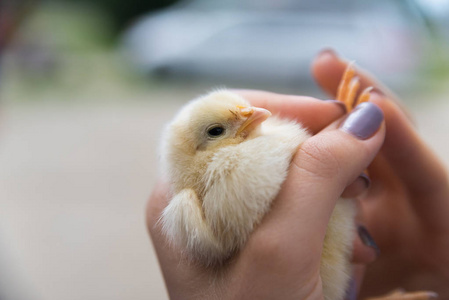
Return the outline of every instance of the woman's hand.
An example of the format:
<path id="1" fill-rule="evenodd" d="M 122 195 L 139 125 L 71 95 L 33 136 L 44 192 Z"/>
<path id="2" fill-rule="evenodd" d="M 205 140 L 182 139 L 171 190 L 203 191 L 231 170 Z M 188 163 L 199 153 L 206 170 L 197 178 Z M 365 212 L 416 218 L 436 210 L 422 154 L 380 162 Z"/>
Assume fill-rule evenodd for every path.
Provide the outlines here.
<path id="1" fill-rule="evenodd" d="M 338 103 L 297 96 L 288 96 L 256 91 L 238 91 L 254 105 L 269 109 L 273 113 L 299 120 L 315 135 L 307 140 L 295 156 L 287 178 L 271 209 L 250 237 L 245 247 L 225 266 L 219 270 L 206 269 L 183 258 L 179 250 L 169 247 L 165 238 L 161 233 L 157 222 L 168 200 L 167 187 L 162 181 L 158 184 L 149 201 L 147 212 L 147 223 L 171 299 L 257 299 L 322 299 L 320 268 L 321 249 L 328 222 L 336 201 L 344 191 L 355 194 L 361 191 L 364 180 L 358 177 L 371 162 L 382 145 L 385 133 L 382 112 L 376 105 L 366 104 L 359 108 L 358 114 L 343 120 L 344 109 Z M 373 121 L 371 125 L 363 127 L 365 120 Z"/>
<path id="2" fill-rule="evenodd" d="M 376 89 L 371 101 L 377 104 L 384 111 L 386 127 L 385 141 L 379 153 L 368 169 L 373 183 L 368 194 L 360 198 L 363 218 L 379 247 L 382 255 L 367 268 L 360 295 L 367 296 L 380 295 L 397 288 L 403 288 L 408 291 L 421 290 L 431 290 L 437 292 L 441 299 L 449 299 L 449 183 L 447 173 L 443 165 L 427 147 L 417 133 L 408 114 L 394 95 L 364 71 L 358 69 L 358 74 L 362 82 L 362 88 L 373 85 Z M 313 65 L 313 73 L 320 86 L 331 95 L 335 96 L 339 82 L 348 62 L 339 58 L 331 51 L 324 51 L 316 59 Z"/>

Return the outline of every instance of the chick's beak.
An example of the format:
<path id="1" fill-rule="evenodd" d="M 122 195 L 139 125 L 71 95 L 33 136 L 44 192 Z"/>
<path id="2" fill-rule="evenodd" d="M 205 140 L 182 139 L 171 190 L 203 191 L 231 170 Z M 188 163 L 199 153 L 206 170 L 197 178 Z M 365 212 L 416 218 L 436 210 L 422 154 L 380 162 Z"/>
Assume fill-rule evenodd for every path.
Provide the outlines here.
<path id="1" fill-rule="evenodd" d="M 249 132 L 254 129 L 263 122 L 269 117 L 271 116 L 271 112 L 265 109 L 256 107 L 250 107 L 246 108 L 241 108 L 240 110 L 240 114 L 246 119 L 239 129 L 238 128 L 237 134 L 239 134 L 244 131 Z"/>

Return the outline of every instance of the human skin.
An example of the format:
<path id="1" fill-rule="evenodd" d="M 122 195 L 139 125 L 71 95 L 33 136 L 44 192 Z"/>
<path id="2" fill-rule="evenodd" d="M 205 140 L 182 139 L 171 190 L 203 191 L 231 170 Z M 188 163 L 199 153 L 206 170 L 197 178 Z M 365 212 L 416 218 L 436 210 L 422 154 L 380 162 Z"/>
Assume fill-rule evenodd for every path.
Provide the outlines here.
<path id="1" fill-rule="evenodd" d="M 384 143 L 380 151 L 368 169 L 372 183 L 371 187 L 363 197 L 359 197 L 360 203 L 360 212 L 365 223 L 380 248 L 381 254 L 377 260 L 368 266 L 360 293 L 361 297 L 380 295 L 399 287 L 408 291 L 429 290 L 437 292 L 441 299 L 449 299 L 449 183 L 447 171 L 442 163 L 420 138 L 408 113 L 396 96 L 365 71 L 359 69 L 358 73 L 363 87 L 375 86 L 377 94 L 371 101 L 379 106 L 385 114 L 386 134 Z M 312 71 L 316 80 L 321 87 L 332 96 L 336 95 L 339 79 L 343 73 L 348 62 L 340 58 L 332 51 L 323 51 L 313 63 Z M 361 273 L 365 268 L 358 268 Z"/>
<path id="2" fill-rule="evenodd" d="M 225 267 L 212 269 L 190 262 L 183 257 L 180 250 L 170 247 L 161 233 L 157 221 L 169 198 L 166 184 L 162 182 L 158 183 L 148 203 L 147 216 L 147 223 L 171 300 L 172 299 L 323 299 L 320 274 L 319 275 L 321 253 L 326 228 L 336 201 L 343 193 L 355 195 L 366 189 L 365 180 L 358 178 L 375 156 L 382 144 L 386 128 L 381 121 L 366 139 L 359 139 L 347 131 L 342 130 L 340 126 L 344 120 L 344 110 L 336 102 L 328 102 L 308 97 L 280 95 L 261 91 L 235 91 L 241 94 L 253 105 L 269 109 L 272 113 L 298 120 L 315 135 L 306 141 L 295 155 L 286 180 L 270 211 L 251 235 L 246 245 Z M 355 255 L 354 261 L 372 261 L 376 255 L 356 239 L 355 247 L 360 255 Z"/>
<path id="3" fill-rule="evenodd" d="M 317 269 L 323 230 L 337 194 L 342 192 L 359 199 L 359 218 L 371 232 L 381 251 L 379 258 L 367 267 L 361 264 L 355 267 L 359 285 L 366 270 L 365 279 L 361 287 L 360 298 L 381 295 L 399 287 L 409 290 L 430 290 L 438 292 L 441 299 L 449 298 L 449 219 L 449 193 L 447 173 L 443 165 L 420 139 L 409 116 L 396 96 L 364 71 L 358 70 L 363 88 L 370 85 L 377 88 L 370 101 L 377 104 L 384 112 L 386 133 L 382 127 L 371 140 L 378 139 L 367 147 L 358 145 L 349 156 L 351 172 L 329 185 L 331 178 L 319 174 L 325 170 L 316 158 L 309 171 L 322 181 L 327 180 L 325 189 L 332 195 L 328 198 L 321 195 L 319 205 L 310 199 L 315 195 L 299 195 L 295 193 L 300 186 L 288 182 L 294 182 L 291 175 L 274 203 L 273 208 L 253 234 L 245 248 L 220 274 L 220 280 L 213 281 L 217 274 L 185 261 L 176 250 L 169 248 L 155 223 L 168 200 L 166 184 L 158 184 L 148 204 L 147 223 L 171 299 L 210 298 L 219 295 L 221 299 L 257 298 L 313 299 L 321 299 L 319 275 Z M 321 138 L 323 133 L 334 134 L 344 112 L 335 103 L 322 101 L 307 97 L 281 95 L 258 91 L 238 91 L 255 105 L 260 106 L 302 122 L 315 135 L 316 141 L 312 145 L 325 147 L 327 153 L 333 153 L 333 145 L 328 145 Z M 334 98 L 347 62 L 330 51 L 324 51 L 318 55 L 313 64 L 312 71 L 319 85 Z M 373 260 L 373 253 L 356 238 L 354 262 L 365 264 Z M 360 177 L 353 181 L 371 159 L 368 154 L 373 155 L 381 144 L 383 133 L 386 139 L 368 169 L 371 180 L 371 188 L 367 190 Z M 315 224 L 311 236 L 299 229 L 311 228 L 310 224 L 300 224 L 301 215 L 310 219 L 309 211 L 321 210 L 321 214 L 314 216 L 319 224 Z M 306 238 L 317 241 L 309 248 L 301 250 L 298 242 Z M 294 159 L 303 159 L 301 155 L 314 154 L 307 149 L 300 153 Z M 304 197 L 301 203 L 315 206 L 298 207 L 298 197 Z M 331 155 L 332 159 L 321 162 L 343 162 Z M 322 129 L 334 122 L 322 133 Z M 326 172 L 332 172 L 330 167 Z"/>

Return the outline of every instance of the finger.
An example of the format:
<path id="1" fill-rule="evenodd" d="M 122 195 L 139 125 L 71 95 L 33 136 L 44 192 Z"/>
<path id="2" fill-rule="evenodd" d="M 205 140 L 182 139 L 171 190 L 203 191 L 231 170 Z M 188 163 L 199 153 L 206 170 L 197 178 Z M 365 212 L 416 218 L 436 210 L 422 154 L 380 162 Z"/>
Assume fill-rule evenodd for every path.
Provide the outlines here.
<path id="1" fill-rule="evenodd" d="M 309 256 L 322 246 L 328 222 L 337 200 L 347 185 L 355 180 L 360 173 L 365 169 L 374 157 L 381 146 L 385 132 L 382 120 L 382 112 L 376 105 L 369 103 L 364 103 L 352 112 L 343 124 L 339 127 L 340 120 L 335 122 L 323 131 L 305 141 L 293 159 L 287 178 L 271 210 L 260 227 L 260 232 L 268 231 L 271 235 L 279 238 L 273 243 L 284 245 L 289 245 L 289 249 L 283 249 L 284 253 L 290 253 L 294 256 L 298 255 L 298 251 L 305 251 L 303 258 Z"/>
<path id="2" fill-rule="evenodd" d="M 361 235 L 356 235 L 355 240 L 354 238 L 353 249 L 352 258 L 351 262 L 357 264 L 365 264 L 365 265 L 373 262 L 377 259 L 378 253 L 374 247 L 366 245 L 360 236 Z"/>
<path id="3" fill-rule="evenodd" d="M 239 94 L 249 101 L 252 105 L 264 108 L 270 111 L 274 114 L 278 114 L 283 117 L 298 121 L 299 122 L 313 133 L 317 133 L 326 126 L 340 117 L 346 112 L 343 103 L 336 101 L 325 101 L 310 97 L 303 96 L 285 95 L 262 91 L 250 90 L 235 90 L 235 92 Z"/>
<path id="4" fill-rule="evenodd" d="M 390 166 L 405 184 L 410 193 L 414 209 L 433 230 L 446 227 L 449 220 L 444 216 L 446 209 L 449 196 L 448 177 L 445 169 L 439 160 L 419 137 L 410 122 L 410 115 L 400 102 L 395 95 L 370 75 L 358 69 L 357 72 L 362 81 L 362 87 L 371 85 L 377 87 L 381 93 L 372 93 L 371 101 L 379 105 L 384 110 L 387 129 L 387 134 L 382 152 Z M 313 64 L 312 71 L 318 83 L 323 89 L 331 94 L 335 94 L 341 77 L 348 62 L 340 58 L 332 51 L 324 51 L 318 55 Z M 386 176 L 386 174 L 379 174 L 379 176 Z M 380 166 L 380 170 L 385 169 Z M 395 100 L 394 102 L 386 100 Z"/>
<path id="5" fill-rule="evenodd" d="M 337 90 L 342 76 L 349 62 L 346 60 L 340 57 L 331 49 L 326 49 L 318 54 L 312 64 L 312 74 L 320 87 L 332 96 L 336 96 Z M 370 86 L 378 88 L 391 98 L 397 98 L 392 91 L 391 91 L 383 84 L 367 71 L 357 67 L 356 72 L 360 80 L 361 86 L 360 91 Z"/>
<path id="6" fill-rule="evenodd" d="M 168 186 L 163 180 L 159 180 L 155 186 L 153 191 L 147 204 L 146 211 L 146 217 L 148 230 L 152 233 L 156 230 L 155 226 L 159 219 L 163 210 L 168 204 L 168 195 L 169 191 Z"/>
<path id="7" fill-rule="evenodd" d="M 146 211 L 147 228 L 150 234 L 154 249 L 158 258 L 159 264 L 170 298 L 181 298 L 185 295 L 178 295 L 179 291 L 186 291 L 190 289 L 198 275 L 192 267 L 184 260 L 180 251 L 176 251 L 171 247 L 162 233 L 158 221 L 161 215 L 161 213 L 168 203 L 169 195 L 168 185 L 163 180 L 159 180 L 154 189 L 147 204 Z"/>
<path id="8" fill-rule="evenodd" d="M 354 221 L 356 225 L 356 235 L 353 244 L 352 263 L 358 264 L 362 264 L 366 265 L 372 262 L 377 259 L 380 254 L 380 249 L 367 227 L 363 224 L 366 224 L 366 217 L 363 213 L 363 205 L 357 198 L 355 202 L 357 208 L 356 215 Z"/>
<path id="9" fill-rule="evenodd" d="M 316 81 L 321 88 L 334 98 L 336 96 L 339 84 L 345 70 L 349 63 L 350 62 L 340 57 L 331 49 L 326 49 L 318 54 L 312 64 L 312 73 Z M 356 66 L 356 73 L 360 80 L 361 85 L 360 90 L 364 90 L 366 88 L 371 86 L 381 91 L 388 98 L 397 104 L 405 113 L 408 118 L 412 120 L 411 115 L 394 93 L 367 71 Z"/>
<path id="10" fill-rule="evenodd" d="M 384 144 L 381 151 L 384 160 L 379 160 L 380 165 L 387 163 L 403 183 L 411 196 L 410 198 L 411 204 L 418 215 L 429 225 L 434 229 L 446 227 L 448 221 L 447 216 L 449 193 L 449 182 L 446 170 L 441 162 L 431 150 L 424 143 L 408 120 L 406 116 L 399 107 L 378 93 L 372 93 L 371 101 L 379 106 L 384 112 L 387 131 Z M 383 176 L 382 172 L 385 168 L 373 165 L 373 170 L 379 170 L 380 174 L 372 174 L 378 177 Z"/>
<path id="11" fill-rule="evenodd" d="M 343 199 L 344 198 L 354 198 L 359 196 L 368 190 L 371 181 L 368 176 L 364 173 L 360 174 L 357 179 L 348 186 L 345 189 L 342 194 Z"/>

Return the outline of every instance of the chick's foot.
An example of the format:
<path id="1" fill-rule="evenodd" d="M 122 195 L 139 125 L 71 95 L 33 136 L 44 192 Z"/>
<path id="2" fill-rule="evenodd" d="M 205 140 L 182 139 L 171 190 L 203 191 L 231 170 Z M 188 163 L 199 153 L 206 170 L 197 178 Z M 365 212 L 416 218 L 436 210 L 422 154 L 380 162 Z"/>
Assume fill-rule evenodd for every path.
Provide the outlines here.
<path id="1" fill-rule="evenodd" d="M 348 112 L 352 111 L 358 104 L 369 101 L 370 95 L 370 91 L 374 88 L 370 86 L 366 88 L 358 95 L 361 84 L 358 76 L 356 76 L 355 70 L 351 62 L 347 67 L 343 75 L 338 88 L 336 100 L 340 101 L 344 103 L 347 111 Z"/>

